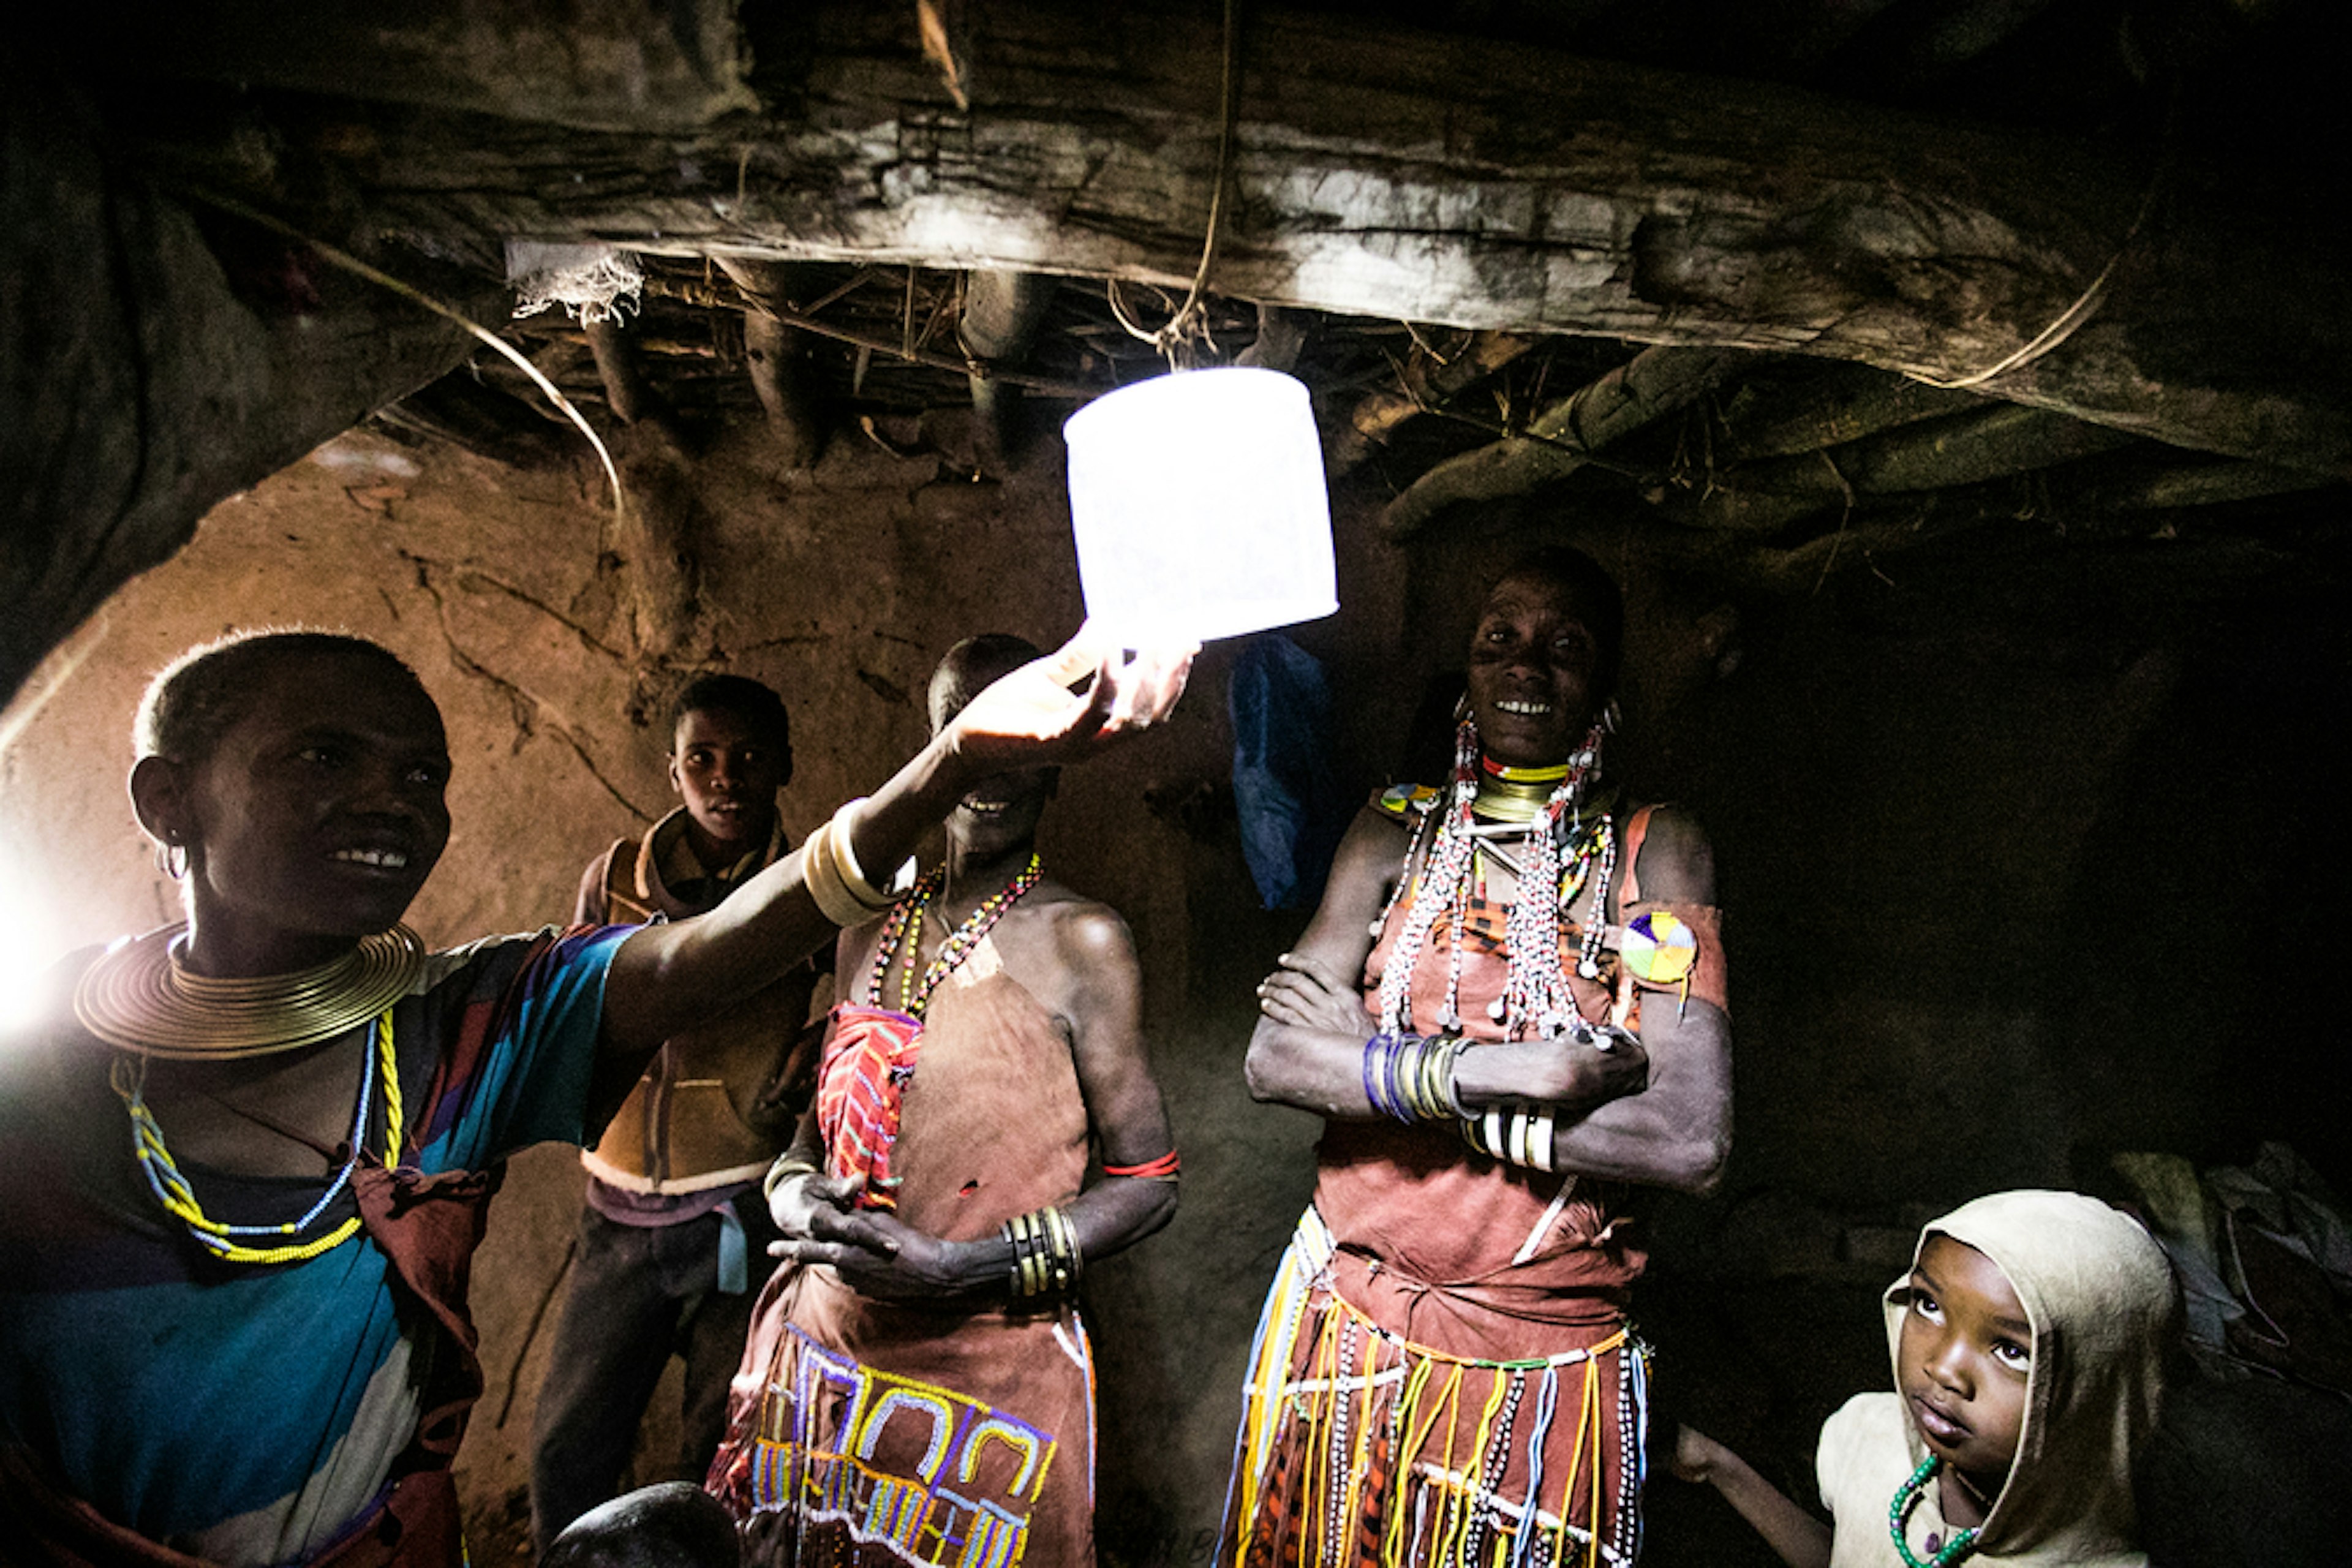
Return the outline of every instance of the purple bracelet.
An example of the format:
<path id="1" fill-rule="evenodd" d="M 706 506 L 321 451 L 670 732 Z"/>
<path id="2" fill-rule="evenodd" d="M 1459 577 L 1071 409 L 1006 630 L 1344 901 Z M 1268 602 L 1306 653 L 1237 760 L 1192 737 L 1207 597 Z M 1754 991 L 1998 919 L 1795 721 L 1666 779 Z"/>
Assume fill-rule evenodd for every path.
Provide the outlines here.
<path id="1" fill-rule="evenodd" d="M 1410 1117 L 1402 1116 L 1391 1079 L 1392 1068 L 1402 1043 L 1400 1037 L 1385 1033 L 1372 1035 L 1366 1042 L 1362 1068 L 1365 1094 L 1368 1104 L 1375 1114 L 1410 1121 Z"/>

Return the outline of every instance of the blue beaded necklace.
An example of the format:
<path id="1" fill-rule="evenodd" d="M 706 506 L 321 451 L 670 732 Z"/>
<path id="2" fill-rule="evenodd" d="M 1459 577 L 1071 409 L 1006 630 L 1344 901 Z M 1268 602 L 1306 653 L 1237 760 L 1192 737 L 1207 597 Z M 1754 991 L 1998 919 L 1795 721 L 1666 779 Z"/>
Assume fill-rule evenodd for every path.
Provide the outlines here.
<path id="1" fill-rule="evenodd" d="M 386 1110 L 385 1163 L 393 1163 L 400 1145 L 403 1119 L 391 1007 L 378 1015 L 373 1029 L 373 1049 L 364 1053 L 362 1073 L 346 1161 L 321 1194 L 299 1219 L 274 1224 L 228 1224 L 209 1216 L 173 1157 L 143 1095 L 147 1059 L 118 1058 L 110 1069 L 110 1083 L 127 1108 L 132 1126 L 136 1158 L 158 1203 L 184 1226 L 192 1237 L 214 1255 L 227 1262 L 267 1265 L 308 1261 L 343 1244 L 363 1228 L 360 1217 L 352 1215 L 325 1234 L 307 1240 L 295 1240 L 311 1228 L 350 1184 L 361 1156 L 377 1081 L 381 1076 Z M 276 1246 L 248 1246 L 241 1237 L 277 1237 Z"/>
<path id="2" fill-rule="evenodd" d="M 1974 1526 L 1955 1531 L 1941 1548 L 1925 1561 L 1914 1554 L 1907 1542 L 1906 1524 L 1927 1482 L 1937 1473 L 1945 1461 L 1932 1454 L 1924 1459 L 1895 1494 L 1888 1513 L 1893 1542 L 1906 1568 L 1948 1568 L 1974 1552 L 1979 1531 Z"/>

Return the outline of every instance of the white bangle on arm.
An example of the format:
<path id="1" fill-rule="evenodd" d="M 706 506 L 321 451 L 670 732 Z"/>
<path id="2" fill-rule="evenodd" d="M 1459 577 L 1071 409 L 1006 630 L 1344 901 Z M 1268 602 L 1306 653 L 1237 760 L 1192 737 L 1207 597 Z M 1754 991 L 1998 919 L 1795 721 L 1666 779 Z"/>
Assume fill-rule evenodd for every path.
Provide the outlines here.
<path id="1" fill-rule="evenodd" d="M 811 833 L 803 847 L 801 868 L 804 886 L 823 914 L 836 926 L 850 927 L 866 923 L 889 908 L 892 900 L 850 870 L 855 861 L 845 867 L 844 858 L 848 837 L 842 822 L 859 802 L 852 802 Z"/>

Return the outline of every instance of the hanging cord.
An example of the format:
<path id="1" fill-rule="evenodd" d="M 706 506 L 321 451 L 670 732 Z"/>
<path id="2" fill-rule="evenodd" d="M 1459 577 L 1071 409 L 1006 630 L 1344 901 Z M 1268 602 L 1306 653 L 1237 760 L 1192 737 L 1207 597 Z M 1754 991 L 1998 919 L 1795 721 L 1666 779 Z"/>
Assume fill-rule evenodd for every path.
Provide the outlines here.
<path id="1" fill-rule="evenodd" d="M 573 404 L 520 351 L 455 308 L 267 213 L 236 199 L 197 186 L 188 186 L 185 193 L 228 214 L 256 224 L 307 247 L 331 264 L 381 287 L 457 324 L 514 363 L 588 439 L 601 461 L 611 486 L 616 515 L 626 513 L 623 485 L 609 451 Z"/>
<path id="2" fill-rule="evenodd" d="M 2128 253 L 2155 209 L 2177 161 L 2179 142 L 2176 132 L 2182 97 L 2177 79 L 2163 132 L 2164 148 L 2137 214 L 2106 263 L 2072 304 L 2031 341 L 1987 368 L 1951 380 L 1906 372 L 1910 379 L 1939 389 L 1957 390 L 1977 387 L 1999 376 L 2029 364 L 2054 350 L 2094 316 L 2104 302 L 2108 283 Z"/>
<path id="3" fill-rule="evenodd" d="M 1185 300 L 1166 323 L 1155 331 L 1144 329 L 1125 308 L 1118 279 L 1106 279 L 1106 295 L 1115 319 L 1134 339 L 1151 344 L 1174 368 L 1189 368 L 1196 357 L 1195 342 L 1214 351 L 1215 345 L 1208 331 L 1202 297 L 1219 243 L 1223 206 L 1229 180 L 1238 115 L 1237 82 L 1239 71 L 1238 0 L 1224 0 L 1220 138 L 1214 181 L 1201 258 Z"/>

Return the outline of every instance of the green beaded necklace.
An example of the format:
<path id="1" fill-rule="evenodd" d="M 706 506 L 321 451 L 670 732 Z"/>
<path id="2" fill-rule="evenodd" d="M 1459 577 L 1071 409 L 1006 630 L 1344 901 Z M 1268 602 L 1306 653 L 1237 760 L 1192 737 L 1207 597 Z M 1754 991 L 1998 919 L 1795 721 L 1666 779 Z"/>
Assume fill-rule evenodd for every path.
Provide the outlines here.
<path id="1" fill-rule="evenodd" d="M 1906 1539 L 1906 1524 L 1927 1483 L 1939 1471 L 1944 1460 L 1933 1454 L 1925 1458 L 1895 1493 L 1889 1508 L 1890 1529 L 1895 1546 L 1907 1568 L 1948 1568 L 1974 1552 L 1979 1531 L 1974 1526 L 1955 1531 L 1939 1550 L 1924 1562 L 1911 1551 Z"/>

